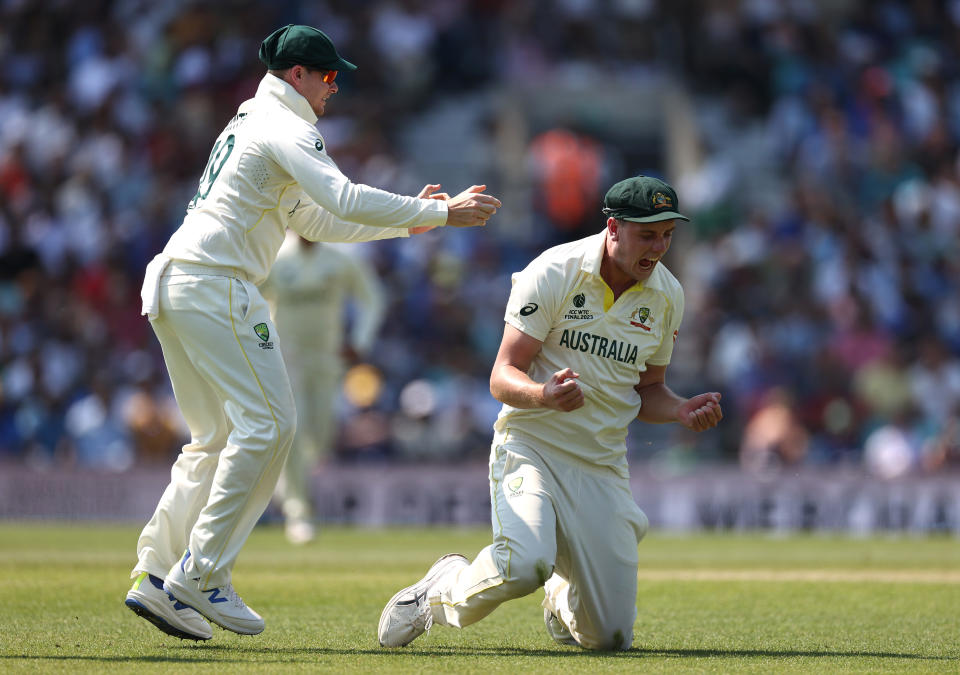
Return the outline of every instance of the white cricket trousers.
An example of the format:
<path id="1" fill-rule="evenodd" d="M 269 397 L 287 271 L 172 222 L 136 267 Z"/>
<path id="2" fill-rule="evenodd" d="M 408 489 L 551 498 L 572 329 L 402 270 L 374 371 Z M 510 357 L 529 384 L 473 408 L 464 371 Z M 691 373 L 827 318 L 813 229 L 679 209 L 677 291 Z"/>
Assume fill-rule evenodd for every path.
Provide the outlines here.
<path id="1" fill-rule="evenodd" d="M 231 571 L 240 550 L 268 504 L 295 433 L 296 409 L 267 304 L 256 287 L 233 270 L 172 262 L 160 278 L 158 290 L 159 312 L 150 321 L 161 345 L 176 399 L 192 435 L 171 469 L 171 480 L 138 541 L 138 562 L 131 576 L 145 571 L 163 578 L 189 545 L 191 553 L 187 574 L 200 574 L 202 590 L 230 583 Z"/>
<path id="2" fill-rule="evenodd" d="M 462 569 L 444 585 L 434 590 L 429 599 L 434 618 L 437 624 L 464 627 L 483 618 L 505 601 L 526 595 L 545 585 L 544 606 L 559 617 L 582 647 L 601 650 L 630 649 L 636 612 L 638 544 L 646 532 L 649 521 L 633 499 L 628 480 L 610 471 L 555 452 L 539 452 L 514 438 L 492 448 L 490 469 L 493 543 L 481 551 L 471 565 Z"/>

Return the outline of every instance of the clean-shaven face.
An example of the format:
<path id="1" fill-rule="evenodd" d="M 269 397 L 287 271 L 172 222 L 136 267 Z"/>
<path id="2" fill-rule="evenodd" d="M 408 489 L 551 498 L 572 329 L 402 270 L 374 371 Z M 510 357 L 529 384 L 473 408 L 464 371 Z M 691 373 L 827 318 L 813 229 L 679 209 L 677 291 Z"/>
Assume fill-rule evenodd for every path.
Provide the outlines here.
<path id="1" fill-rule="evenodd" d="M 669 249 L 677 220 L 673 219 L 649 223 L 639 223 L 608 218 L 608 242 L 607 252 L 614 269 L 612 270 L 616 275 L 642 282 L 648 279 L 662 258 Z"/>
<path id="2" fill-rule="evenodd" d="M 307 100 L 315 114 L 319 117 L 324 116 L 326 101 L 339 90 L 336 82 L 328 83 L 324 81 L 325 70 L 310 70 L 303 68 L 293 74 L 294 80 L 294 88 Z"/>

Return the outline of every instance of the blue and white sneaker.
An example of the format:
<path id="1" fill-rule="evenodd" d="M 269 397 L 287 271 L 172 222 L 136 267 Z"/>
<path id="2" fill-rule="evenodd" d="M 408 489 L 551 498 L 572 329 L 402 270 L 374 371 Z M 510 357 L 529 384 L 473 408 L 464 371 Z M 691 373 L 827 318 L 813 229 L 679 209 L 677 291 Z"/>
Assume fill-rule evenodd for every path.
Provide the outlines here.
<path id="1" fill-rule="evenodd" d="M 143 572 L 137 578 L 126 596 L 125 605 L 135 613 L 148 621 L 164 633 L 181 639 L 200 640 L 210 640 L 213 634 L 211 626 L 198 612 L 177 600 L 163 589 L 163 580 L 156 576 Z"/>
<path id="2" fill-rule="evenodd" d="M 201 589 L 199 584 L 200 576 L 188 577 L 184 567 L 191 554 L 188 549 L 182 558 L 171 569 L 164 582 L 164 589 L 178 600 L 194 609 L 211 621 L 223 628 L 239 634 L 252 635 L 261 633 L 265 627 L 265 623 L 261 616 L 247 606 L 230 584 L 209 589 Z"/>

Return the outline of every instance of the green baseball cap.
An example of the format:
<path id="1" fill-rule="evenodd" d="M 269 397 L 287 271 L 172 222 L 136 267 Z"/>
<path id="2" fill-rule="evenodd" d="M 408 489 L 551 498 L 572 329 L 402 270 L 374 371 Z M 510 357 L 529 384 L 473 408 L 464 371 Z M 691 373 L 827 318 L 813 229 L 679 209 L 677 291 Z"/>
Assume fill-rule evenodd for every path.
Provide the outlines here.
<path id="1" fill-rule="evenodd" d="M 634 222 L 653 222 L 673 219 L 690 220 L 678 212 L 679 205 L 676 191 L 668 183 L 656 178 L 642 175 L 623 180 L 612 186 L 605 195 L 603 213 L 609 217 Z"/>
<path id="2" fill-rule="evenodd" d="M 347 61 L 340 56 L 329 37 L 321 31 L 310 26 L 290 24 L 275 31 L 262 41 L 259 51 L 259 59 L 271 70 L 283 70 L 298 64 L 310 68 L 326 70 L 356 70 L 357 66 Z"/>

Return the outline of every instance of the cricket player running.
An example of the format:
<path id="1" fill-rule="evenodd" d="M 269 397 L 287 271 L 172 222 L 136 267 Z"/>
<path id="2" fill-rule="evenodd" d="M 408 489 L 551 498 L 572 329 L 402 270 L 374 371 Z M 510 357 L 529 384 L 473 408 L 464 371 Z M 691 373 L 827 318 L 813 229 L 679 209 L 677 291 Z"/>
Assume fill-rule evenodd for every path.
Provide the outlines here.
<path id="1" fill-rule="evenodd" d="M 601 651 L 630 648 L 636 611 L 638 545 L 649 524 L 630 493 L 625 442 L 628 424 L 635 418 L 648 423 L 676 422 L 697 432 L 715 427 L 722 418 L 719 392 L 704 393 L 685 400 L 664 383 L 685 305 L 681 285 L 661 262 L 681 215 L 675 190 L 661 180 L 640 175 L 615 184 L 605 195 L 606 228 L 601 233 L 548 249 L 515 276 L 506 309 L 504 336 L 490 376 L 491 394 L 504 404 L 496 422 L 490 461 L 493 540 L 471 563 L 462 554 L 448 554 L 436 562 L 419 582 L 396 593 L 383 610 L 377 631 L 381 646 L 404 646 L 435 624 L 462 628 L 482 619 L 503 602 L 545 587 L 544 618 L 549 636 L 558 642 Z"/>
<path id="2" fill-rule="evenodd" d="M 372 266 L 359 257 L 329 245 L 304 240 L 290 231 L 280 249 L 271 272 L 261 291 L 271 307 L 271 314 L 284 339 L 283 354 L 291 380 L 298 416 L 297 431 L 275 491 L 284 518 L 286 538 L 293 544 L 305 544 L 315 537 L 310 488 L 313 470 L 328 457 L 338 424 L 336 412 L 346 362 L 368 356 L 386 311 L 384 292 Z M 348 304 L 353 311 L 348 334 L 346 318 Z"/>
<path id="3" fill-rule="evenodd" d="M 231 573 L 240 550 L 270 500 L 297 426 L 294 399 L 267 304 L 256 287 L 266 279 L 288 227 L 310 241 L 361 241 L 414 234 L 442 225 L 457 227 L 483 225 L 501 204 L 477 185 L 451 198 L 428 184 L 416 199 L 349 182 L 330 158 L 314 124 L 337 90 L 336 74 L 356 67 L 341 57 L 326 34 L 311 27 L 289 25 L 274 32 L 263 41 L 258 56 L 268 69 L 253 99 L 245 102 L 217 139 L 182 224 L 159 255 L 148 265 L 142 290 L 143 306 L 160 343 L 178 404 L 192 435 L 173 466 L 170 482 L 139 539 L 133 584 L 124 604 L 166 633 L 199 641 L 213 637 L 208 620 L 239 634 L 257 634 L 265 629 L 262 617 L 246 605 L 231 584 Z"/>

